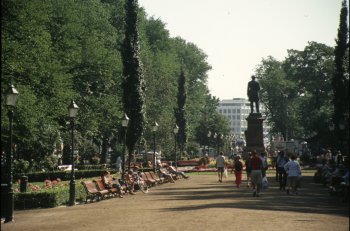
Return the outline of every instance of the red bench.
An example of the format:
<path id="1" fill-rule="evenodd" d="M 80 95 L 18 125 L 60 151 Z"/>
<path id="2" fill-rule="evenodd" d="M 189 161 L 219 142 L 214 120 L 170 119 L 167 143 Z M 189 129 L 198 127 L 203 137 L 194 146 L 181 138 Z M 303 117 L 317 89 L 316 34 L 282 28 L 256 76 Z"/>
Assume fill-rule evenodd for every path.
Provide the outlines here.
<path id="1" fill-rule="evenodd" d="M 84 181 L 80 182 L 82 183 L 86 191 L 87 195 L 85 203 L 87 203 L 89 199 L 91 201 L 98 200 L 96 201 L 104 199 L 109 193 L 109 191 L 107 190 L 98 190 L 98 189 L 93 181 Z"/>

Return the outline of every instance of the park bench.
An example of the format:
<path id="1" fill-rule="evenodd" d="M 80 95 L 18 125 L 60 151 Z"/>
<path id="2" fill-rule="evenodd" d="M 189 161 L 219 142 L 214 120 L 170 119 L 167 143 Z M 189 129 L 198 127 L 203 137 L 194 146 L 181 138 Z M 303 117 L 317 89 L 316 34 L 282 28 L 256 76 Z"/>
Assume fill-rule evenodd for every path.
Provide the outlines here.
<path id="1" fill-rule="evenodd" d="M 106 194 L 111 197 L 115 197 L 118 193 L 118 190 L 115 188 L 106 188 L 102 180 L 100 179 L 95 179 L 94 182 L 95 182 L 97 186 L 99 191 L 104 191 L 106 190 L 110 193 Z"/>
<path id="2" fill-rule="evenodd" d="M 140 176 L 148 186 L 149 187 L 154 186 L 156 182 L 156 181 L 152 179 L 150 180 L 149 180 L 143 171 L 142 173 L 141 171 Z"/>
<path id="3" fill-rule="evenodd" d="M 108 190 L 98 190 L 95 183 L 92 181 L 84 181 L 80 182 L 82 183 L 84 187 L 87 194 L 85 203 L 87 203 L 89 199 L 91 201 L 97 200 L 98 201 L 104 199 L 108 194 L 109 193 Z"/>
<path id="4" fill-rule="evenodd" d="M 152 180 L 150 181 L 154 181 L 154 184 L 160 184 L 160 180 L 161 181 L 159 178 L 157 179 L 153 177 L 150 173 L 151 172 L 144 172 L 145 176 L 146 174 L 147 179 Z"/>
<path id="5" fill-rule="evenodd" d="M 164 176 L 166 182 L 171 182 L 173 179 L 174 181 L 177 180 L 176 174 L 173 174 L 164 169 L 159 169 L 159 174 Z"/>
<path id="6" fill-rule="evenodd" d="M 158 180 L 159 180 L 159 183 L 164 183 L 165 181 L 164 177 L 158 177 L 160 176 L 155 173 L 156 172 L 151 171 L 149 172 L 153 179 Z"/>

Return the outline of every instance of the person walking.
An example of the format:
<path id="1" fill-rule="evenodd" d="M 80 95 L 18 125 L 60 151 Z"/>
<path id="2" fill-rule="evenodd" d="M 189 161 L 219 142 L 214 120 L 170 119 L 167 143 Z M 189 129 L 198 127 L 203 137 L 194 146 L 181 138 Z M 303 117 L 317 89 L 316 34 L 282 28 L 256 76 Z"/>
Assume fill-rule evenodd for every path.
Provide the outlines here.
<path id="1" fill-rule="evenodd" d="M 220 152 L 219 156 L 216 159 L 216 165 L 218 172 L 218 176 L 219 180 L 217 181 L 222 182 L 223 174 L 225 166 L 225 157 L 223 156 L 223 152 Z"/>
<path id="2" fill-rule="evenodd" d="M 234 167 L 235 181 L 236 187 L 239 188 L 241 183 L 242 175 L 243 164 L 242 163 L 240 160 L 240 156 L 235 156 L 234 159 Z"/>
<path id="3" fill-rule="evenodd" d="M 263 164 L 261 159 L 254 150 L 252 153 L 251 164 L 251 179 L 253 191 L 253 197 L 259 197 L 260 195 L 261 188 L 262 184 L 262 172 Z"/>
<path id="4" fill-rule="evenodd" d="M 262 171 L 262 177 L 265 177 L 266 176 L 266 172 L 268 168 L 267 158 L 266 157 L 265 152 L 261 152 L 260 157 L 262 161 L 263 166 Z"/>
<path id="5" fill-rule="evenodd" d="M 251 159 L 252 155 L 250 151 L 248 154 L 248 158 L 246 159 L 245 164 L 247 179 L 247 185 L 248 189 L 250 187 L 250 183 L 251 169 Z"/>
<path id="6" fill-rule="evenodd" d="M 285 154 L 283 150 L 279 152 L 277 159 L 277 166 L 278 176 L 279 186 L 279 190 L 283 190 L 284 191 L 286 186 L 287 178 L 287 174 L 284 168 L 284 166 L 288 161 L 287 156 L 286 158 Z"/>
<path id="7" fill-rule="evenodd" d="M 291 160 L 284 165 L 284 168 L 288 176 L 287 179 L 288 187 L 286 191 L 287 195 L 288 193 L 289 195 L 290 191 L 296 195 L 298 194 L 297 189 L 299 179 L 301 176 L 301 169 L 299 164 L 297 160 L 296 159 L 296 155 L 294 154 L 291 155 Z"/>

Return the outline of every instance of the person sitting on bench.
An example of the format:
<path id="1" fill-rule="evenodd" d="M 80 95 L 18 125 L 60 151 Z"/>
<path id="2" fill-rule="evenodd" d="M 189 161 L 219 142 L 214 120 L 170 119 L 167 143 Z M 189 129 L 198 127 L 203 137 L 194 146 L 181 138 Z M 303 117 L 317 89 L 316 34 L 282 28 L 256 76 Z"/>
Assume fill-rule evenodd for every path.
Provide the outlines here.
<path id="1" fill-rule="evenodd" d="M 113 178 L 112 179 L 109 171 L 104 171 L 101 177 L 103 183 L 107 189 L 110 188 L 116 188 L 118 192 L 120 198 L 124 197 L 121 195 L 124 194 L 121 186 L 117 180 Z"/>
<path id="2" fill-rule="evenodd" d="M 183 172 L 179 171 L 177 171 L 173 166 L 169 166 L 168 168 L 169 172 L 178 175 L 176 176 L 180 175 L 184 178 L 187 179 L 190 177 L 188 176 Z"/>

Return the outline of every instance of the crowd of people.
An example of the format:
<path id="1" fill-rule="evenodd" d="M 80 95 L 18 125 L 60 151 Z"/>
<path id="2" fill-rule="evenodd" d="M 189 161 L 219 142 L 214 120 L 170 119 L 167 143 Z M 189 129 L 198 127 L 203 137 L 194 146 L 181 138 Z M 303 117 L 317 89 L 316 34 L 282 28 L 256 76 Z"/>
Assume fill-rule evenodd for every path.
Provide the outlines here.
<path id="1" fill-rule="evenodd" d="M 104 171 L 102 175 L 101 174 L 101 179 L 106 189 L 110 189 L 113 188 L 117 189 L 117 194 L 121 199 L 126 194 L 135 195 L 135 191 L 140 187 L 136 182 L 138 181 L 144 184 L 148 185 L 150 179 L 144 178 L 143 173 L 140 169 L 140 167 L 135 165 L 132 168 L 125 172 L 124 176 L 122 178 L 122 160 L 118 156 L 116 164 L 117 173 L 121 176 L 119 179 L 111 175 L 109 171 Z M 156 163 L 156 174 L 159 178 L 158 180 L 162 179 L 166 182 L 175 183 L 176 180 L 180 178 L 189 179 L 188 175 L 181 171 L 178 171 L 175 167 L 170 165 L 164 164 L 157 160 Z"/>
<path id="2" fill-rule="evenodd" d="M 330 193 L 333 195 L 337 195 L 337 194 L 342 196 L 344 201 L 348 201 L 349 179 L 349 160 L 345 157 L 343 157 L 340 151 L 337 151 L 336 155 L 332 155 L 332 152 L 328 149 L 322 157 L 322 165 L 318 167 L 316 172 L 314 176 L 314 181 L 317 183 L 321 183 L 325 186 L 329 188 Z"/>
<path id="3" fill-rule="evenodd" d="M 329 149 L 323 156 L 322 166 L 318 168 L 314 178 L 316 182 L 321 182 L 330 189 L 331 193 L 335 194 L 339 194 L 343 196 L 344 200 L 347 200 L 349 187 L 349 162 L 347 158 L 343 157 L 339 151 L 333 156 Z M 231 173 L 234 173 L 235 177 L 235 185 L 239 188 L 242 183 L 242 175 L 245 168 L 247 187 L 253 191 L 253 197 L 259 197 L 262 189 L 267 188 L 268 184 L 266 176 L 266 171 L 268 168 L 267 158 L 265 152 L 259 154 L 254 151 L 248 153 L 246 160 L 243 163 L 239 154 L 234 156 Z M 291 195 L 298 195 L 302 179 L 302 171 L 296 155 L 292 153 L 287 153 L 282 150 L 278 152 L 277 158 L 273 162 L 276 172 L 276 180 L 278 183 L 280 191 L 285 191 L 286 194 Z M 216 166 L 218 173 L 218 182 L 222 182 L 223 177 L 227 167 L 227 162 L 222 151 L 216 159 Z"/>
<path id="4" fill-rule="evenodd" d="M 231 173 L 234 172 L 235 178 L 235 185 L 239 188 L 242 182 L 242 174 L 245 166 L 245 168 L 247 179 L 247 187 L 253 190 L 253 197 L 259 197 L 262 190 L 263 189 L 268 187 L 268 184 L 266 176 L 266 172 L 268 168 L 268 164 L 266 154 L 263 152 L 259 154 L 254 151 L 248 153 L 248 156 L 244 163 L 241 160 L 240 156 L 236 155 L 234 158 L 234 160 Z M 284 151 L 280 151 L 276 163 L 276 179 L 279 183 L 279 190 L 284 191 L 288 194 L 298 194 L 298 188 L 300 184 L 301 178 L 301 168 L 297 160 L 296 155 L 293 154 L 289 156 Z M 218 172 L 218 181 L 221 182 L 225 171 L 226 165 L 225 158 L 222 151 L 216 159 L 216 165 Z"/>
<path id="5" fill-rule="evenodd" d="M 266 171 L 268 170 L 268 164 L 267 157 L 265 152 L 259 153 L 253 151 L 248 153 L 247 157 L 244 162 L 239 155 L 234 155 L 231 173 L 234 173 L 235 177 L 234 183 L 237 188 L 241 187 L 242 183 L 242 177 L 244 170 L 246 173 L 246 177 L 247 187 L 252 190 L 253 197 L 260 197 L 262 190 L 268 188 L 268 183 L 266 175 Z M 279 190 L 284 192 L 289 195 L 298 195 L 302 177 L 301 167 L 295 154 L 284 152 L 286 151 L 280 150 L 273 162 L 276 172 L 276 181 L 278 182 Z M 335 156 L 328 152 L 323 157 L 323 164 L 318 170 L 316 175 L 321 179 L 320 181 L 335 191 L 342 190 L 348 190 L 349 181 L 348 160 L 343 158 L 339 150 Z M 159 176 L 171 183 L 175 183 L 176 179 L 181 178 L 188 179 L 189 177 L 185 173 L 170 165 L 165 164 L 157 160 L 156 163 L 156 167 L 159 173 Z M 224 177 L 227 172 L 227 162 L 223 152 L 220 152 L 218 157 L 216 159 L 216 166 L 218 173 L 218 182 L 222 183 Z M 109 180 L 108 187 L 116 187 L 121 192 L 121 185 L 112 180 Z M 133 195 L 134 189 L 134 185 L 129 183 L 128 189 Z M 134 177 L 126 175 L 127 182 L 131 182 Z M 121 164 L 119 159 L 117 166 L 119 172 L 121 170 Z M 122 193 L 119 194 L 122 198 Z M 131 171 L 129 174 L 133 174 Z"/>

